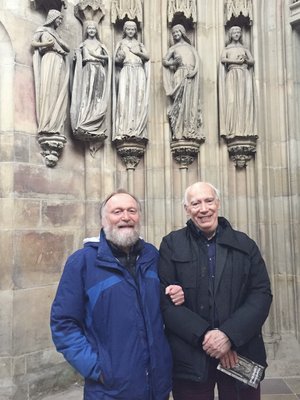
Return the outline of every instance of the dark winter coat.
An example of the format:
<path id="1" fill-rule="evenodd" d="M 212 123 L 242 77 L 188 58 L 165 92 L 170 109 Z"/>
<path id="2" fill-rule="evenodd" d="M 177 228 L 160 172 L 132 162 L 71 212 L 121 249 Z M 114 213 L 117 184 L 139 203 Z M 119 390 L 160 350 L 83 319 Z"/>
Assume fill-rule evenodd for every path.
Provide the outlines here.
<path id="1" fill-rule="evenodd" d="M 264 322 L 268 315 L 272 299 L 269 279 L 265 264 L 256 243 L 244 233 L 234 230 L 226 219 L 221 217 L 219 221 L 218 232 L 216 238 L 216 272 L 213 286 L 208 275 L 207 254 L 206 244 L 200 239 L 197 230 L 191 220 L 187 222 L 187 227 L 171 233 L 162 239 L 160 250 L 159 274 L 164 289 L 167 285 L 176 283 L 182 286 L 185 294 L 185 304 L 176 308 L 162 290 L 162 308 L 166 329 L 174 360 L 173 374 L 175 378 L 186 379 L 201 382 L 206 381 L 209 356 L 202 350 L 202 343 L 205 333 L 209 330 L 215 328 L 212 315 L 217 315 L 218 328 L 228 336 L 232 344 L 232 348 L 240 354 L 266 366 L 266 355 L 261 330 Z"/>
<path id="2" fill-rule="evenodd" d="M 158 251 L 150 244 L 142 241 L 142 249 L 136 264 L 136 280 L 119 262 L 112 254 L 111 250 L 102 231 L 100 241 L 87 243 L 84 248 L 71 255 L 66 264 L 51 311 L 51 325 L 53 340 L 57 349 L 76 370 L 85 377 L 84 400 L 165 400 L 171 389 L 171 377 L 172 363 L 170 350 L 164 333 L 160 307 L 160 285 L 157 272 Z M 100 374 L 105 382 L 100 383 Z"/>

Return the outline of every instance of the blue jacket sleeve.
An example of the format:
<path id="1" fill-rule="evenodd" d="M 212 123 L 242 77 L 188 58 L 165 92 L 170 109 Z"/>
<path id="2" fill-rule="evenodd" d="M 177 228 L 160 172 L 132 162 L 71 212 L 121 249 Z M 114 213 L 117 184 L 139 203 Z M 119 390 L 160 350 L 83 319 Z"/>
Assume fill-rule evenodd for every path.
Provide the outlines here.
<path id="1" fill-rule="evenodd" d="M 67 361 L 84 377 L 98 381 L 101 373 L 101 367 L 99 358 L 97 353 L 88 341 L 85 334 L 85 294 L 84 285 L 85 261 L 84 250 L 80 250 L 69 257 L 65 266 L 57 291 L 51 310 L 51 320 L 50 322 L 53 341 L 56 347 L 57 351 L 61 352 Z"/>

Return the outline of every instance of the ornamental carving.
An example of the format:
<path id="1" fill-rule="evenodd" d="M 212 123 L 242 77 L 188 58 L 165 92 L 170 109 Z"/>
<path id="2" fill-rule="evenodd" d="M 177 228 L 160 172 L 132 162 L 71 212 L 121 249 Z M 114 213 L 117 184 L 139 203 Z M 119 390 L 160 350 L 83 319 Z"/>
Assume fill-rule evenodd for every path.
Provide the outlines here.
<path id="1" fill-rule="evenodd" d="M 293 1 L 293 3 L 289 5 L 290 9 L 290 18 L 289 20 L 291 25 L 300 27 L 299 26 L 300 24 L 300 1 L 299 0 Z"/>
<path id="2" fill-rule="evenodd" d="M 173 156 L 173 157 L 178 164 L 180 164 L 180 168 L 188 168 L 189 165 L 193 163 L 199 152 L 201 142 L 200 140 L 196 141 L 188 140 L 179 140 L 177 141 L 172 141 L 171 144 L 171 152 Z"/>
<path id="3" fill-rule="evenodd" d="M 59 136 L 64 133 L 64 125 L 67 113 L 68 97 L 69 71 L 69 64 L 67 56 L 69 52 L 69 47 L 57 32 L 57 28 L 62 24 L 63 18 L 62 13 L 56 9 L 49 9 L 45 23 L 36 30 L 31 44 L 34 50 L 33 59 L 33 65 L 35 89 L 36 116 L 38 125 L 37 129 L 38 135 L 42 137 L 38 141 L 41 145 L 46 146 L 42 153 L 46 158 L 46 165 L 52 167 L 56 165 L 57 159 L 65 142 L 65 136 L 60 141 Z M 49 138 L 55 138 L 49 141 Z"/>
<path id="4" fill-rule="evenodd" d="M 122 159 L 125 165 L 127 170 L 134 170 L 139 163 L 144 154 L 147 143 L 147 139 L 137 140 L 132 139 L 130 140 L 118 140 L 114 142 L 118 154 Z"/>
<path id="5" fill-rule="evenodd" d="M 47 12 L 51 9 L 55 9 L 61 11 L 62 7 L 67 8 L 67 4 L 66 0 L 30 0 L 31 6 L 32 4 L 35 9 L 41 9 Z"/>
<path id="6" fill-rule="evenodd" d="M 186 18 L 186 19 L 190 20 L 194 23 L 198 22 L 197 21 L 197 10 L 196 1 L 194 0 L 169 0 L 168 3 L 168 12 L 167 10 L 168 18 L 168 22 L 170 25 L 173 21 L 174 17 L 176 14 L 180 14 Z"/>
<path id="7" fill-rule="evenodd" d="M 114 0 L 112 1 L 111 10 L 111 20 L 114 25 L 118 20 L 123 20 L 127 19 L 131 20 L 135 20 L 141 24 L 143 21 L 143 9 L 141 0 Z"/>
<path id="8" fill-rule="evenodd" d="M 172 27 L 172 35 L 173 41 L 162 61 L 163 67 L 163 79 L 164 87 L 169 103 L 167 113 L 172 136 L 172 140 L 184 139 L 185 140 L 201 140 L 201 128 L 202 122 L 200 98 L 201 91 L 200 84 L 200 61 L 198 52 L 192 45 L 185 28 L 182 24 L 177 24 Z"/>
<path id="9" fill-rule="evenodd" d="M 83 23 L 87 21 L 94 21 L 98 24 L 104 16 L 105 14 L 103 2 L 102 0 L 81 0 L 74 8 L 74 15 Z"/>
<path id="10" fill-rule="evenodd" d="M 42 150 L 41 154 L 44 157 L 46 166 L 51 167 L 55 167 L 61 154 L 63 149 L 66 142 L 67 141 L 65 136 L 61 135 L 42 135 L 44 136 L 39 136 L 37 140 Z"/>
<path id="11" fill-rule="evenodd" d="M 248 162 L 255 156 L 256 150 L 256 143 L 257 137 L 247 137 L 249 138 L 241 137 L 236 137 L 232 139 L 227 139 L 228 152 L 231 159 L 235 164 L 236 168 L 242 169 L 246 167 Z"/>
<path id="12" fill-rule="evenodd" d="M 83 23 L 83 40 L 75 50 L 74 59 L 74 68 L 72 90 L 72 98 L 70 112 L 73 135 L 76 139 L 89 142 L 91 155 L 94 156 L 96 151 L 101 147 L 107 136 L 107 112 L 110 96 L 112 61 L 107 48 L 101 40 L 98 29 L 99 21 L 103 18 L 104 14 L 103 4 L 101 0 L 81 0 L 74 9 L 74 14 Z"/>
<path id="13" fill-rule="evenodd" d="M 225 13 L 225 17 L 224 19 L 225 25 L 233 18 L 235 19 L 242 16 L 250 20 L 250 25 L 251 25 L 253 21 L 253 9 L 252 0 L 225 0 L 225 4 L 224 9 Z"/>

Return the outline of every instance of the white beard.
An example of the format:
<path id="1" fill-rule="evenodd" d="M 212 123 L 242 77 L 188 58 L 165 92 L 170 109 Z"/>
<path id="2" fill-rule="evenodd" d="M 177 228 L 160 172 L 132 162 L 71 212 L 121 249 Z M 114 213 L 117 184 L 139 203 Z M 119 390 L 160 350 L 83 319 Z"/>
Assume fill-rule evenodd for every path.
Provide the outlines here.
<path id="1" fill-rule="evenodd" d="M 132 246 L 138 241 L 140 233 L 139 230 L 139 225 L 134 228 L 135 229 L 129 228 L 121 228 L 109 226 L 103 228 L 107 239 L 108 240 L 118 247 L 123 248 L 128 248 Z"/>

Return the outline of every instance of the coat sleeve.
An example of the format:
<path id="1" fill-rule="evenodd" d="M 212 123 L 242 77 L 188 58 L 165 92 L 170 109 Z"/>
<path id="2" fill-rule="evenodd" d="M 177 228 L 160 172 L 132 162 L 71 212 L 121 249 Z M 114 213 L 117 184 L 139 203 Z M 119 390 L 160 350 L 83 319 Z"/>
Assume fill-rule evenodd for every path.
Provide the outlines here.
<path id="1" fill-rule="evenodd" d="M 203 336 L 209 327 L 208 323 L 196 313 L 192 311 L 183 305 L 179 306 L 175 306 L 170 299 L 168 295 L 165 295 L 165 289 L 168 285 L 175 284 L 180 285 L 181 283 L 177 281 L 174 261 L 172 261 L 172 244 L 164 237 L 160 247 L 159 270 L 159 274 L 161 282 L 161 306 L 165 325 L 167 329 L 188 343 L 196 347 L 197 347 L 201 344 Z"/>
<path id="2" fill-rule="evenodd" d="M 261 329 L 268 315 L 272 300 L 272 297 L 269 278 L 265 263 L 255 242 L 251 240 L 252 244 L 250 252 L 250 267 L 248 279 L 246 285 L 244 298 L 239 307 L 235 310 L 231 316 L 220 325 L 219 329 L 225 333 L 230 339 L 234 346 L 240 347 L 246 344 L 255 336 L 261 333 Z"/>
<path id="3" fill-rule="evenodd" d="M 98 355 L 87 340 L 84 330 L 85 312 L 84 272 L 85 261 L 84 252 L 80 250 L 68 258 L 63 272 L 51 310 L 51 320 L 50 322 L 52 334 L 52 338 L 57 350 L 62 353 L 66 360 L 84 377 L 98 381 L 101 373 L 101 366 Z"/>

